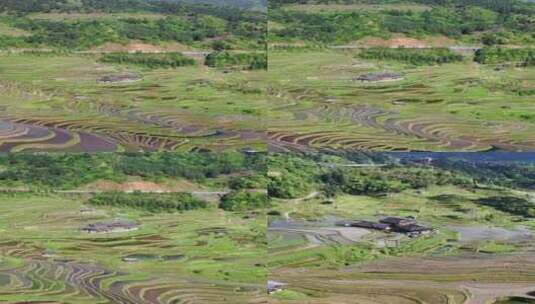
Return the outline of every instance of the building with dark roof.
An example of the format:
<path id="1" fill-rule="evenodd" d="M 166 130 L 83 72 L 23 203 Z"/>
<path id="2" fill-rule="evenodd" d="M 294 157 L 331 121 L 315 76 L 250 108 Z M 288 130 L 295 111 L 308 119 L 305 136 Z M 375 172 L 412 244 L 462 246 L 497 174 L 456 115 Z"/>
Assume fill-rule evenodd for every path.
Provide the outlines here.
<path id="1" fill-rule="evenodd" d="M 380 220 L 380 223 L 397 226 L 403 226 L 416 223 L 415 222 L 414 219 L 405 218 L 393 217 L 387 217 Z"/>
<path id="2" fill-rule="evenodd" d="M 93 223 L 88 225 L 81 230 L 90 233 L 101 233 L 118 232 L 136 230 L 138 229 L 138 225 L 136 223 L 119 220 L 114 220 L 116 221 Z"/>
<path id="3" fill-rule="evenodd" d="M 403 76 L 400 74 L 391 72 L 379 72 L 375 73 L 372 73 L 361 75 L 356 78 L 357 81 L 368 82 L 390 81 L 403 79 Z"/>

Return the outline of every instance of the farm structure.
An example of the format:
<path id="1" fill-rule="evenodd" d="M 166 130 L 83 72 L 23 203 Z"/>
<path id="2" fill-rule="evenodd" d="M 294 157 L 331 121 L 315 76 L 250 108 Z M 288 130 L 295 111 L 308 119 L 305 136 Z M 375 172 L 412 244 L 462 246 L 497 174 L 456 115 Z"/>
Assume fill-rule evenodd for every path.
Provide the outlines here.
<path id="1" fill-rule="evenodd" d="M 117 220 L 109 222 L 102 222 L 90 224 L 83 228 L 81 230 L 90 233 L 103 233 L 120 232 L 137 230 L 139 226 L 135 223 L 121 220 Z"/>
<path id="2" fill-rule="evenodd" d="M 434 230 L 432 228 L 416 224 L 416 220 L 410 218 L 387 217 L 380 220 L 380 223 L 389 225 L 392 231 L 401 233 L 405 233 L 411 237 L 413 237 L 421 235 L 428 234 Z"/>
<path id="3" fill-rule="evenodd" d="M 373 73 L 365 74 L 361 75 L 356 78 L 357 81 L 368 82 L 392 81 L 403 79 L 403 75 L 397 73 L 389 72 L 376 72 L 378 73 Z"/>
<path id="4" fill-rule="evenodd" d="M 414 237 L 431 233 L 433 229 L 429 227 L 418 225 L 414 219 L 409 218 L 388 217 L 381 219 L 378 223 L 376 222 L 362 220 L 356 221 L 342 221 L 335 223 L 339 226 L 350 227 L 354 227 L 378 230 L 386 232 L 394 232 L 407 234 L 410 237 Z"/>
<path id="5" fill-rule="evenodd" d="M 271 294 L 280 291 L 282 291 L 284 287 L 287 284 L 279 282 L 270 280 L 268 280 L 267 284 L 267 288 L 268 294 Z"/>
<path id="6" fill-rule="evenodd" d="M 125 82 L 132 82 L 141 80 L 142 78 L 141 76 L 136 74 L 130 73 L 126 73 L 122 74 L 112 75 L 102 77 L 97 80 L 97 82 L 102 83 L 106 83 Z"/>
<path id="7" fill-rule="evenodd" d="M 339 226 L 350 227 L 366 228 L 371 229 L 380 230 L 389 232 L 391 230 L 391 226 L 387 224 L 373 222 L 371 221 L 345 221 L 337 223 Z"/>

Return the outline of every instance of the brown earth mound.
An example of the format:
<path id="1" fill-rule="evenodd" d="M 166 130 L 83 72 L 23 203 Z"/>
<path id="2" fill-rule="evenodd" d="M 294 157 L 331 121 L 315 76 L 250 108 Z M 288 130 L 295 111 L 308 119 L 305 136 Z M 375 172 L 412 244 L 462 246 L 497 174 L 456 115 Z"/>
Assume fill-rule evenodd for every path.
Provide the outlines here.
<path id="1" fill-rule="evenodd" d="M 101 180 L 90 184 L 84 187 L 82 190 L 91 191 L 118 191 L 131 192 L 135 191 L 146 192 L 187 192 L 200 190 L 199 185 L 184 180 L 182 181 L 175 181 L 171 183 L 163 185 L 148 181 L 130 181 L 123 183 L 119 183 L 105 180 Z"/>
<path id="2" fill-rule="evenodd" d="M 372 37 L 365 38 L 356 42 L 355 45 L 359 47 L 387 47 L 396 48 L 400 47 L 413 48 L 440 47 L 446 47 L 456 45 L 455 41 L 443 36 L 429 37 L 424 40 L 402 36 L 396 36 L 389 39 L 387 39 Z"/>
<path id="3" fill-rule="evenodd" d="M 134 53 L 136 52 L 147 53 L 177 52 L 188 51 L 192 50 L 190 48 L 182 44 L 178 43 L 164 44 L 160 45 L 156 45 L 140 42 L 131 42 L 127 44 L 111 43 L 107 43 L 103 45 L 93 49 L 89 52 L 101 52 L 105 53 L 122 52 L 127 52 Z"/>

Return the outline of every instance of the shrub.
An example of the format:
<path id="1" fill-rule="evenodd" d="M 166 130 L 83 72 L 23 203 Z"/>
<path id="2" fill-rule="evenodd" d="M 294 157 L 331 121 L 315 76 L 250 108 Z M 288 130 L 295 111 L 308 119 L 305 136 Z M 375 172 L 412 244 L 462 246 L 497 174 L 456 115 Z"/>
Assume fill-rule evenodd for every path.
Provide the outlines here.
<path id="1" fill-rule="evenodd" d="M 270 206 L 270 201 L 268 197 L 265 193 L 258 192 L 244 191 L 239 191 L 231 192 L 222 197 L 219 207 L 225 210 L 230 211 L 242 211 L 266 208 Z"/>
<path id="2" fill-rule="evenodd" d="M 167 194 L 132 192 L 134 193 L 116 192 L 105 192 L 96 195 L 89 200 L 89 203 L 94 205 L 105 206 L 128 207 L 146 210 L 152 212 L 159 212 L 166 211 L 166 212 L 191 210 L 195 209 L 206 208 L 208 204 L 206 202 L 194 197 L 189 193 L 165 193 Z"/>
<path id="3" fill-rule="evenodd" d="M 175 68 L 183 66 L 190 66 L 195 64 L 195 60 L 184 56 L 180 53 L 151 54 L 141 53 L 113 53 L 111 54 L 107 54 L 101 57 L 100 61 L 107 63 L 130 64 L 142 66 L 150 68 Z"/>

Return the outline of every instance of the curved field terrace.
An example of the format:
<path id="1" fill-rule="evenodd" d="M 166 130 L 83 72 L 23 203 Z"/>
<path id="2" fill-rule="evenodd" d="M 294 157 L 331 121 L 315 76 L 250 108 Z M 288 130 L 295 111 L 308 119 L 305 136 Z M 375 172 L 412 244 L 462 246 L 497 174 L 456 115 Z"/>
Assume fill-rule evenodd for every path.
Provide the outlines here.
<path id="1" fill-rule="evenodd" d="M 414 66 L 393 61 L 367 60 L 358 58 L 358 49 L 323 51 L 301 50 L 288 51 L 274 50 L 270 52 L 269 84 L 273 91 L 274 105 L 268 130 L 268 141 L 274 151 L 317 149 L 329 148 L 336 149 L 390 151 L 484 151 L 488 150 L 535 151 L 535 125 L 531 115 L 534 110 L 531 95 L 518 92 L 529 91 L 533 78 L 533 67 L 500 69 L 471 62 L 467 55 L 466 62 L 425 66 Z M 359 77 L 382 75 L 404 75 L 403 79 L 392 81 L 356 81 Z"/>
<path id="2" fill-rule="evenodd" d="M 265 112 L 269 107 L 269 103 L 262 95 L 262 88 L 259 82 L 264 76 L 265 71 L 234 71 L 230 73 L 223 69 L 206 67 L 202 64 L 171 69 L 147 69 L 142 67 L 99 62 L 100 53 L 83 54 L 29 53 L 0 53 L 0 68 L 3 72 L 0 78 L 0 104 L 1 108 L 0 139 L 2 151 L 65 151 L 69 152 L 126 151 L 186 151 L 209 150 L 216 151 L 249 148 L 265 151 Z M 102 81 L 102 79 L 114 79 L 125 75 L 137 81 Z"/>
<path id="3" fill-rule="evenodd" d="M 81 193 L 38 195 L 28 193 L 12 194 L 1 194 L 3 203 L 0 228 L 0 300 L 12 303 L 246 303 L 265 303 L 265 274 L 263 266 L 258 264 L 264 251 L 250 234 L 257 229 L 262 229 L 263 216 L 243 218 L 239 215 L 213 209 L 189 211 L 182 213 L 150 213 L 123 208 L 89 207 L 83 204 L 88 194 Z M 137 229 L 110 231 L 106 233 L 88 233 L 83 229 L 97 223 L 115 222 L 119 217 L 129 219 L 128 223 L 135 221 Z"/>

